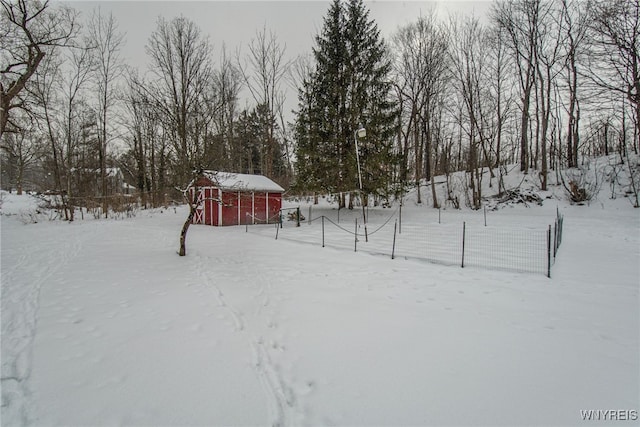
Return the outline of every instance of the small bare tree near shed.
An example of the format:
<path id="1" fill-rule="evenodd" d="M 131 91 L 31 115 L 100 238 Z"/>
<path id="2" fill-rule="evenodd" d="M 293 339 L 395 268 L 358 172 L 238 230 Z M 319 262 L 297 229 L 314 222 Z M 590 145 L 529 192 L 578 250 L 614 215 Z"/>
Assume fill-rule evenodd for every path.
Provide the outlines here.
<path id="1" fill-rule="evenodd" d="M 199 178 L 203 177 L 203 172 L 201 168 L 200 170 L 194 171 L 192 182 L 184 189 L 177 189 L 182 192 L 183 196 L 189 207 L 189 213 L 182 227 L 180 235 L 180 246 L 178 252 L 179 256 L 186 256 L 186 241 L 187 233 L 195 215 L 199 202 L 198 198 L 199 194 L 197 185 Z"/>
<path id="2" fill-rule="evenodd" d="M 178 252 L 179 256 L 186 256 L 186 238 L 188 230 L 194 218 L 199 205 L 206 200 L 212 200 L 217 203 L 221 203 L 221 200 L 216 198 L 209 198 L 205 199 L 199 197 L 199 192 L 198 183 L 200 179 L 205 177 L 203 169 L 199 169 L 193 172 L 193 178 L 190 184 L 184 189 L 177 189 L 182 192 L 183 196 L 189 207 L 189 213 L 182 227 L 180 235 L 180 247 Z"/>

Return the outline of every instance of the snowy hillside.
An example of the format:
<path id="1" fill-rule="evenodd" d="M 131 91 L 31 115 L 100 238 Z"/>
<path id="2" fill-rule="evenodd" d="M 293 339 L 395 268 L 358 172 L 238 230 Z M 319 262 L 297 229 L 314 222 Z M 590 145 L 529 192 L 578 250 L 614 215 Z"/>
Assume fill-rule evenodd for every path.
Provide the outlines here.
<path id="1" fill-rule="evenodd" d="M 583 419 L 616 412 L 617 418 L 637 419 L 640 370 L 640 214 L 624 196 L 612 200 L 604 192 L 587 206 L 569 205 L 559 186 L 543 195 L 544 205 L 509 204 L 487 213 L 487 222 L 494 227 L 547 227 L 559 210 L 565 217 L 563 241 L 550 278 L 539 274 L 498 271 L 488 268 L 451 266 L 360 251 L 306 241 L 301 237 L 316 225 L 286 223 L 276 240 L 274 226 L 224 227 L 192 226 L 188 233 L 186 258 L 177 256 L 179 230 L 187 214 L 185 207 L 138 212 L 136 217 L 116 220 L 50 221 L 51 212 L 37 211 L 36 198 L 3 193 L 1 212 L 2 326 L 2 425 L 278 425 L 584 425 Z M 438 220 L 438 211 L 416 203 L 410 193 L 402 210 L 405 230 Z M 482 211 L 446 209 L 440 212 L 443 223 L 484 222 Z M 371 223 L 387 218 L 394 208 L 370 208 Z M 332 206 L 313 207 L 313 214 L 337 215 Z M 359 214 L 342 211 L 345 228 Z M 300 210 L 306 215 L 309 207 L 303 200 Z"/>

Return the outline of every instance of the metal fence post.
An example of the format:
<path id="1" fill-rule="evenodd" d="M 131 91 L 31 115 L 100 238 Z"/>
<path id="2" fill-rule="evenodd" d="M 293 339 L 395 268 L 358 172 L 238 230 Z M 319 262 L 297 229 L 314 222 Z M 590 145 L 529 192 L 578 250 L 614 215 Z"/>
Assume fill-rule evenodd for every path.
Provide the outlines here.
<path id="1" fill-rule="evenodd" d="M 308 224 L 311 225 L 312 221 L 312 207 L 310 204 L 309 209 L 308 220 Z"/>
<path id="2" fill-rule="evenodd" d="M 549 225 L 547 232 L 547 277 L 550 278 L 551 262 L 551 225 Z"/>
<path id="3" fill-rule="evenodd" d="M 484 219 L 484 224 L 485 228 L 487 226 L 486 215 L 486 207 L 487 206 L 483 205 Z"/>
<path id="4" fill-rule="evenodd" d="M 558 234 L 558 220 L 556 219 L 554 223 L 554 230 L 553 249 L 553 254 L 554 260 L 555 260 L 557 252 L 557 247 L 558 237 L 557 232 Z"/>
<path id="5" fill-rule="evenodd" d="M 399 234 L 401 234 L 402 218 L 402 200 L 401 203 L 399 207 Z"/>
<path id="6" fill-rule="evenodd" d="M 563 232 L 563 223 L 564 217 L 562 216 L 561 215 L 558 219 L 559 223 L 558 234 L 558 249 L 560 245 L 561 245 Z"/>
<path id="7" fill-rule="evenodd" d="M 462 258 L 461 267 L 464 268 L 464 263 L 465 245 L 466 226 L 466 222 L 463 222 L 463 226 L 462 245 Z"/>
<path id="8" fill-rule="evenodd" d="M 394 233 L 393 242 L 391 259 L 394 259 L 395 257 L 395 251 L 396 237 L 396 233 L 398 226 L 398 220 L 396 219 L 394 227 Z"/>
<path id="9" fill-rule="evenodd" d="M 324 214 L 321 218 L 322 228 L 322 246 L 324 249 L 325 245 L 325 239 L 324 222 Z"/>
<path id="10" fill-rule="evenodd" d="M 297 227 L 300 227 L 300 209 L 299 205 L 296 209 L 297 223 Z"/>
<path id="11" fill-rule="evenodd" d="M 354 243 L 354 252 L 357 252 L 357 240 L 358 242 L 357 235 L 358 222 L 356 217 L 355 222 L 355 231 L 354 236 L 355 234 Z"/>

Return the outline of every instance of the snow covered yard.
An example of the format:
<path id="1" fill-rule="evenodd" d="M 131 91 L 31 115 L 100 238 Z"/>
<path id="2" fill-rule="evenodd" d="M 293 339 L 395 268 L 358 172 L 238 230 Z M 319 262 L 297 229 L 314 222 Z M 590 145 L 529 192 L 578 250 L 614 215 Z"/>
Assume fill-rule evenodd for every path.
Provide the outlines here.
<path id="1" fill-rule="evenodd" d="M 561 206 L 565 219 L 563 243 L 551 279 L 538 275 L 446 266 L 301 243 L 246 232 L 244 227 L 191 226 L 184 259 L 176 254 L 179 229 L 186 216 L 185 209 L 141 212 L 135 219 L 22 224 L 16 216 L 6 216 L 29 198 L 5 195 L 2 209 L 2 425 L 584 425 L 581 410 L 637 410 L 640 399 L 639 213 L 624 202 L 586 207 Z M 497 224 L 549 224 L 557 205 L 503 210 L 490 217 Z M 421 222 L 430 209 L 415 206 L 406 208 L 405 224 Z"/>

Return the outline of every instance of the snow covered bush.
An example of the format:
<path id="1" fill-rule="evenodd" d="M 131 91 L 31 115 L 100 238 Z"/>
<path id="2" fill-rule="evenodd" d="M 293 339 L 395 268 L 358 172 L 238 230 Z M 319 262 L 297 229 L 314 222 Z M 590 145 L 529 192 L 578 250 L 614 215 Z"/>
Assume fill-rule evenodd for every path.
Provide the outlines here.
<path id="1" fill-rule="evenodd" d="M 598 195 L 601 185 L 602 180 L 598 178 L 602 171 L 598 171 L 596 165 L 591 169 L 590 162 L 586 161 L 581 167 L 567 169 L 561 176 L 562 183 L 568 199 L 572 203 L 583 204 L 592 200 Z"/>

